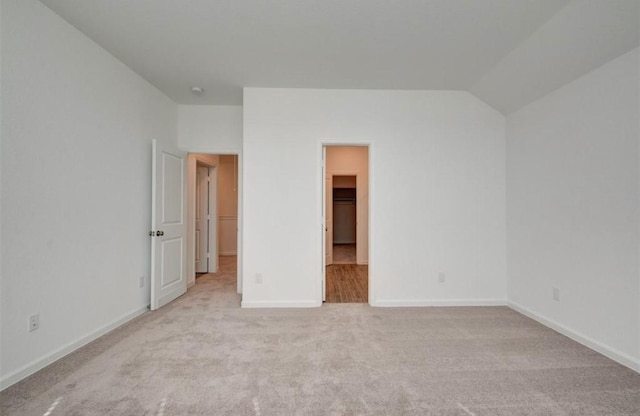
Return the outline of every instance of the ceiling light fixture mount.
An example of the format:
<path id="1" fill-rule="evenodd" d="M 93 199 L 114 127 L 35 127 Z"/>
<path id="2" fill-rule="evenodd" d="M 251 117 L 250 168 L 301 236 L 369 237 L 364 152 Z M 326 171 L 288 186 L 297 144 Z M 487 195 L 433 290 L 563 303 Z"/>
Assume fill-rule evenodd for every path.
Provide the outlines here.
<path id="1" fill-rule="evenodd" d="M 204 89 L 200 87 L 194 86 L 192 87 L 191 88 L 191 92 L 196 95 L 200 96 L 203 95 L 204 91 Z"/>

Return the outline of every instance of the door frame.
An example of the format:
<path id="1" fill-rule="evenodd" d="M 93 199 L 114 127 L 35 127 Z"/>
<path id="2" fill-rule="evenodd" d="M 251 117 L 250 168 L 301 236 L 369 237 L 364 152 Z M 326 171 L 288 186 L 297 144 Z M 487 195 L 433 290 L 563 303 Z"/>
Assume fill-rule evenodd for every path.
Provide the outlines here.
<path id="1" fill-rule="evenodd" d="M 324 194 L 325 200 L 324 211 L 323 218 L 324 216 L 325 236 L 325 242 L 324 246 L 325 250 L 324 255 L 325 253 L 325 266 L 333 264 L 333 243 L 329 244 L 326 240 L 328 234 L 330 234 L 333 241 L 333 210 L 332 201 L 327 201 L 329 190 L 327 189 L 327 185 L 330 185 L 333 191 L 333 177 L 325 172 L 324 175 L 325 179 L 324 186 Z M 330 257 L 327 250 L 328 247 L 330 247 Z M 333 200 L 333 192 L 331 191 L 331 200 Z M 331 260 L 329 263 L 327 260 L 328 256 Z M 325 300 L 325 296 L 323 293 L 323 301 Z M 326 209 L 331 206 L 330 210 Z"/>
<path id="2" fill-rule="evenodd" d="M 219 266 L 218 255 L 217 226 L 217 165 L 202 161 L 196 157 L 196 167 L 195 174 L 197 179 L 197 168 L 202 167 L 207 168 L 209 173 L 208 200 L 208 222 L 207 235 L 209 251 L 208 251 L 209 259 L 207 267 L 207 273 L 213 273 L 217 272 Z M 196 182 L 196 191 L 193 196 L 195 199 L 193 206 L 194 212 L 193 232 L 194 236 L 194 264 L 195 262 L 195 248 L 197 245 L 195 242 L 195 214 L 197 199 L 197 180 Z"/>
<path id="3" fill-rule="evenodd" d="M 193 154 L 197 159 L 197 155 L 221 156 L 224 155 L 235 155 L 237 158 L 237 196 L 238 209 L 237 216 L 237 263 L 236 261 L 237 273 L 236 292 L 242 295 L 243 270 L 242 266 L 243 258 L 243 166 L 243 158 L 241 150 L 218 150 L 211 148 L 195 148 L 188 146 L 179 146 L 180 149 L 189 154 Z M 188 276 L 192 276 L 194 280 L 190 285 L 191 287 L 195 282 L 195 274 L 193 271 L 195 268 L 195 255 L 193 254 L 187 259 L 188 265 Z M 195 254 L 195 240 L 187 242 L 194 248 L 190 252 Z M 214 205 L 216 211 L 215 215 L 217 216 L 217 188 L 216 191 L 216 202 Z M 217 229 L 216 227 L 215 240 L 217 244 Z M 211 221 L 217 226 L 217 218 L 216 221 Z M 193 198 L 195 204 L 195 192 Z M 193 184 L 195 185 L 195 176 Z"/>
<path id="4" fill-rule="evenodd" d="M 375 260 L 372 256 L 375 236 L 373 224 L 374 216 L 374 172 L 374 145 L 371 141 L 366 141 L 335 139 L 324 139 L 319 141 L 318 154 L 318 168 L 317 172 L 320 197 L 319 202 L 320 230 L 321 235 L 320 242 L 321 247 L 320 254 L 320 275 L 318 281 L 317 293 L 320 307 L 323 303 L 326 289 L 326 269 L 325 260 L 326 240 L 325 225 L 326 221 L 325 216 L 326 192 L 325 182 L 326 170 L 326 147 L 368 147 L 368 153 L 367 157 L 368 167 L 368 217 L 367 221 L 368 229 L 368 257 L 368 304 L 371 306 L 376 306 L 376 294 L 377 282 L 375 278 Z M 358 174 L 351 172 L 346 172 L 333 175 L 331 176 L 356 176 L 356 181 Z M 359 204 L 355 204 L 357 210 Z"/>
<path id="5" fill-rule="evenodd" d="M 208 167 L 210 172 L 209 193 L 210 218 L 208 230 L 210 247 L 210 255 L 208 267 L 208 272 L 216 272 L 218 267 L 217 246 L 217 221 L 215 221 L 217 214 L 217 163 L 212 162 L 199 155 L 214 155 L 206 153 L 197 153 L 189 152 L 187 158 L 187 195 L 188 225 L 187 223 L 189 237 L 187 243 L 187 270 L 188 288 L 195 284 L 195 258 L 196 236 L 195 229 L 196 191 L 196 178 L 198 165 Z"/>
<path id="6" fill-rule="evenodd" d="M 335 183 L 335 176 L 350 176 L 355 177 L 357 183 L 359 176 L 357 172 L 349 171 L 341 171 L 338 173 L 331 173 L 332 179 L 332 184 Z M 361 209 L 360 204 L 358 204 L 356 199 L 356 251 L 358 245 L 358 241 L 357 236 L 360 225 L 357 221 L 357 217 L 359 209 Z M 357 262 L 357 251 L 356 252 L 356 264 L 361 264 Z M 334 218 L 332 217 L 332 223 L 334 226 Z M 332 210 L 332 215 L 333 215 L 334 210 Z M 365 147 L 364 145 L 359 147 Z M 356 187 L 357 190 L 357 184 Z M 353 147 L 355 146 L 350 146 Z"/>

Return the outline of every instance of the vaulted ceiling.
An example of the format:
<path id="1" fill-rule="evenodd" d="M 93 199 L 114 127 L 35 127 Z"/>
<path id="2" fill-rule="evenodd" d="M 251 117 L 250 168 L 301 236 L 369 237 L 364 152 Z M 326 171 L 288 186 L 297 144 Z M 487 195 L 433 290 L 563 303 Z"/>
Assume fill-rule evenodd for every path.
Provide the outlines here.
<path id="1" fill-rule="evenodd" d="M 509 113 L 639 45 L 639 0 L 183 0 L 40 0 L 179 104 L 242 104 L 242 87 L 457 90 L 469 91 L 503 113 Z M 199 97 L 191 93 L 191 86 L 201 86 L 206 92 Z"/>

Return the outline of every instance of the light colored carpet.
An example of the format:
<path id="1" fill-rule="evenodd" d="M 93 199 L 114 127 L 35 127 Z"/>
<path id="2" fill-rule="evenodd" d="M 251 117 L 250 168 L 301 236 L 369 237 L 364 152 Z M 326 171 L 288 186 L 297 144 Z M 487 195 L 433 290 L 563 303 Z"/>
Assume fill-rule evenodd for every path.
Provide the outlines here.
<path id="1" fill-rule="evenodd" d="M 157 312 L 149 313 L 103 337 L 0 394 L 1 415 L 43 415 L 57 402 L 50 415 L 432 415 L 442 416 L 595 415 L 640 415 L 640 375 L 505 307 L 441 308 L 375 308 L 354 304 L 336 304 L 314 309 L 238 309 L 239 299 L 234 290 L 236 276 L 227 261 L 222 273 L 200 277 L 190 293 Z"/>

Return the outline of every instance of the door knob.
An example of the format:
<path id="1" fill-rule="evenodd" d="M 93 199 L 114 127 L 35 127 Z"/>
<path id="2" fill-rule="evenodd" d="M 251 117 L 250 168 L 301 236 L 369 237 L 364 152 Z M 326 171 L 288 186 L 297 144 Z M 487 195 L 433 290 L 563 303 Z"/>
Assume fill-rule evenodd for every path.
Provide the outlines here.
<path id="1" fill-rule="evenodd" d="M 159 229 L 156 233 L 157 236 L 163 236 L 164 234 L 164 232 L 160 230 Z"/>

